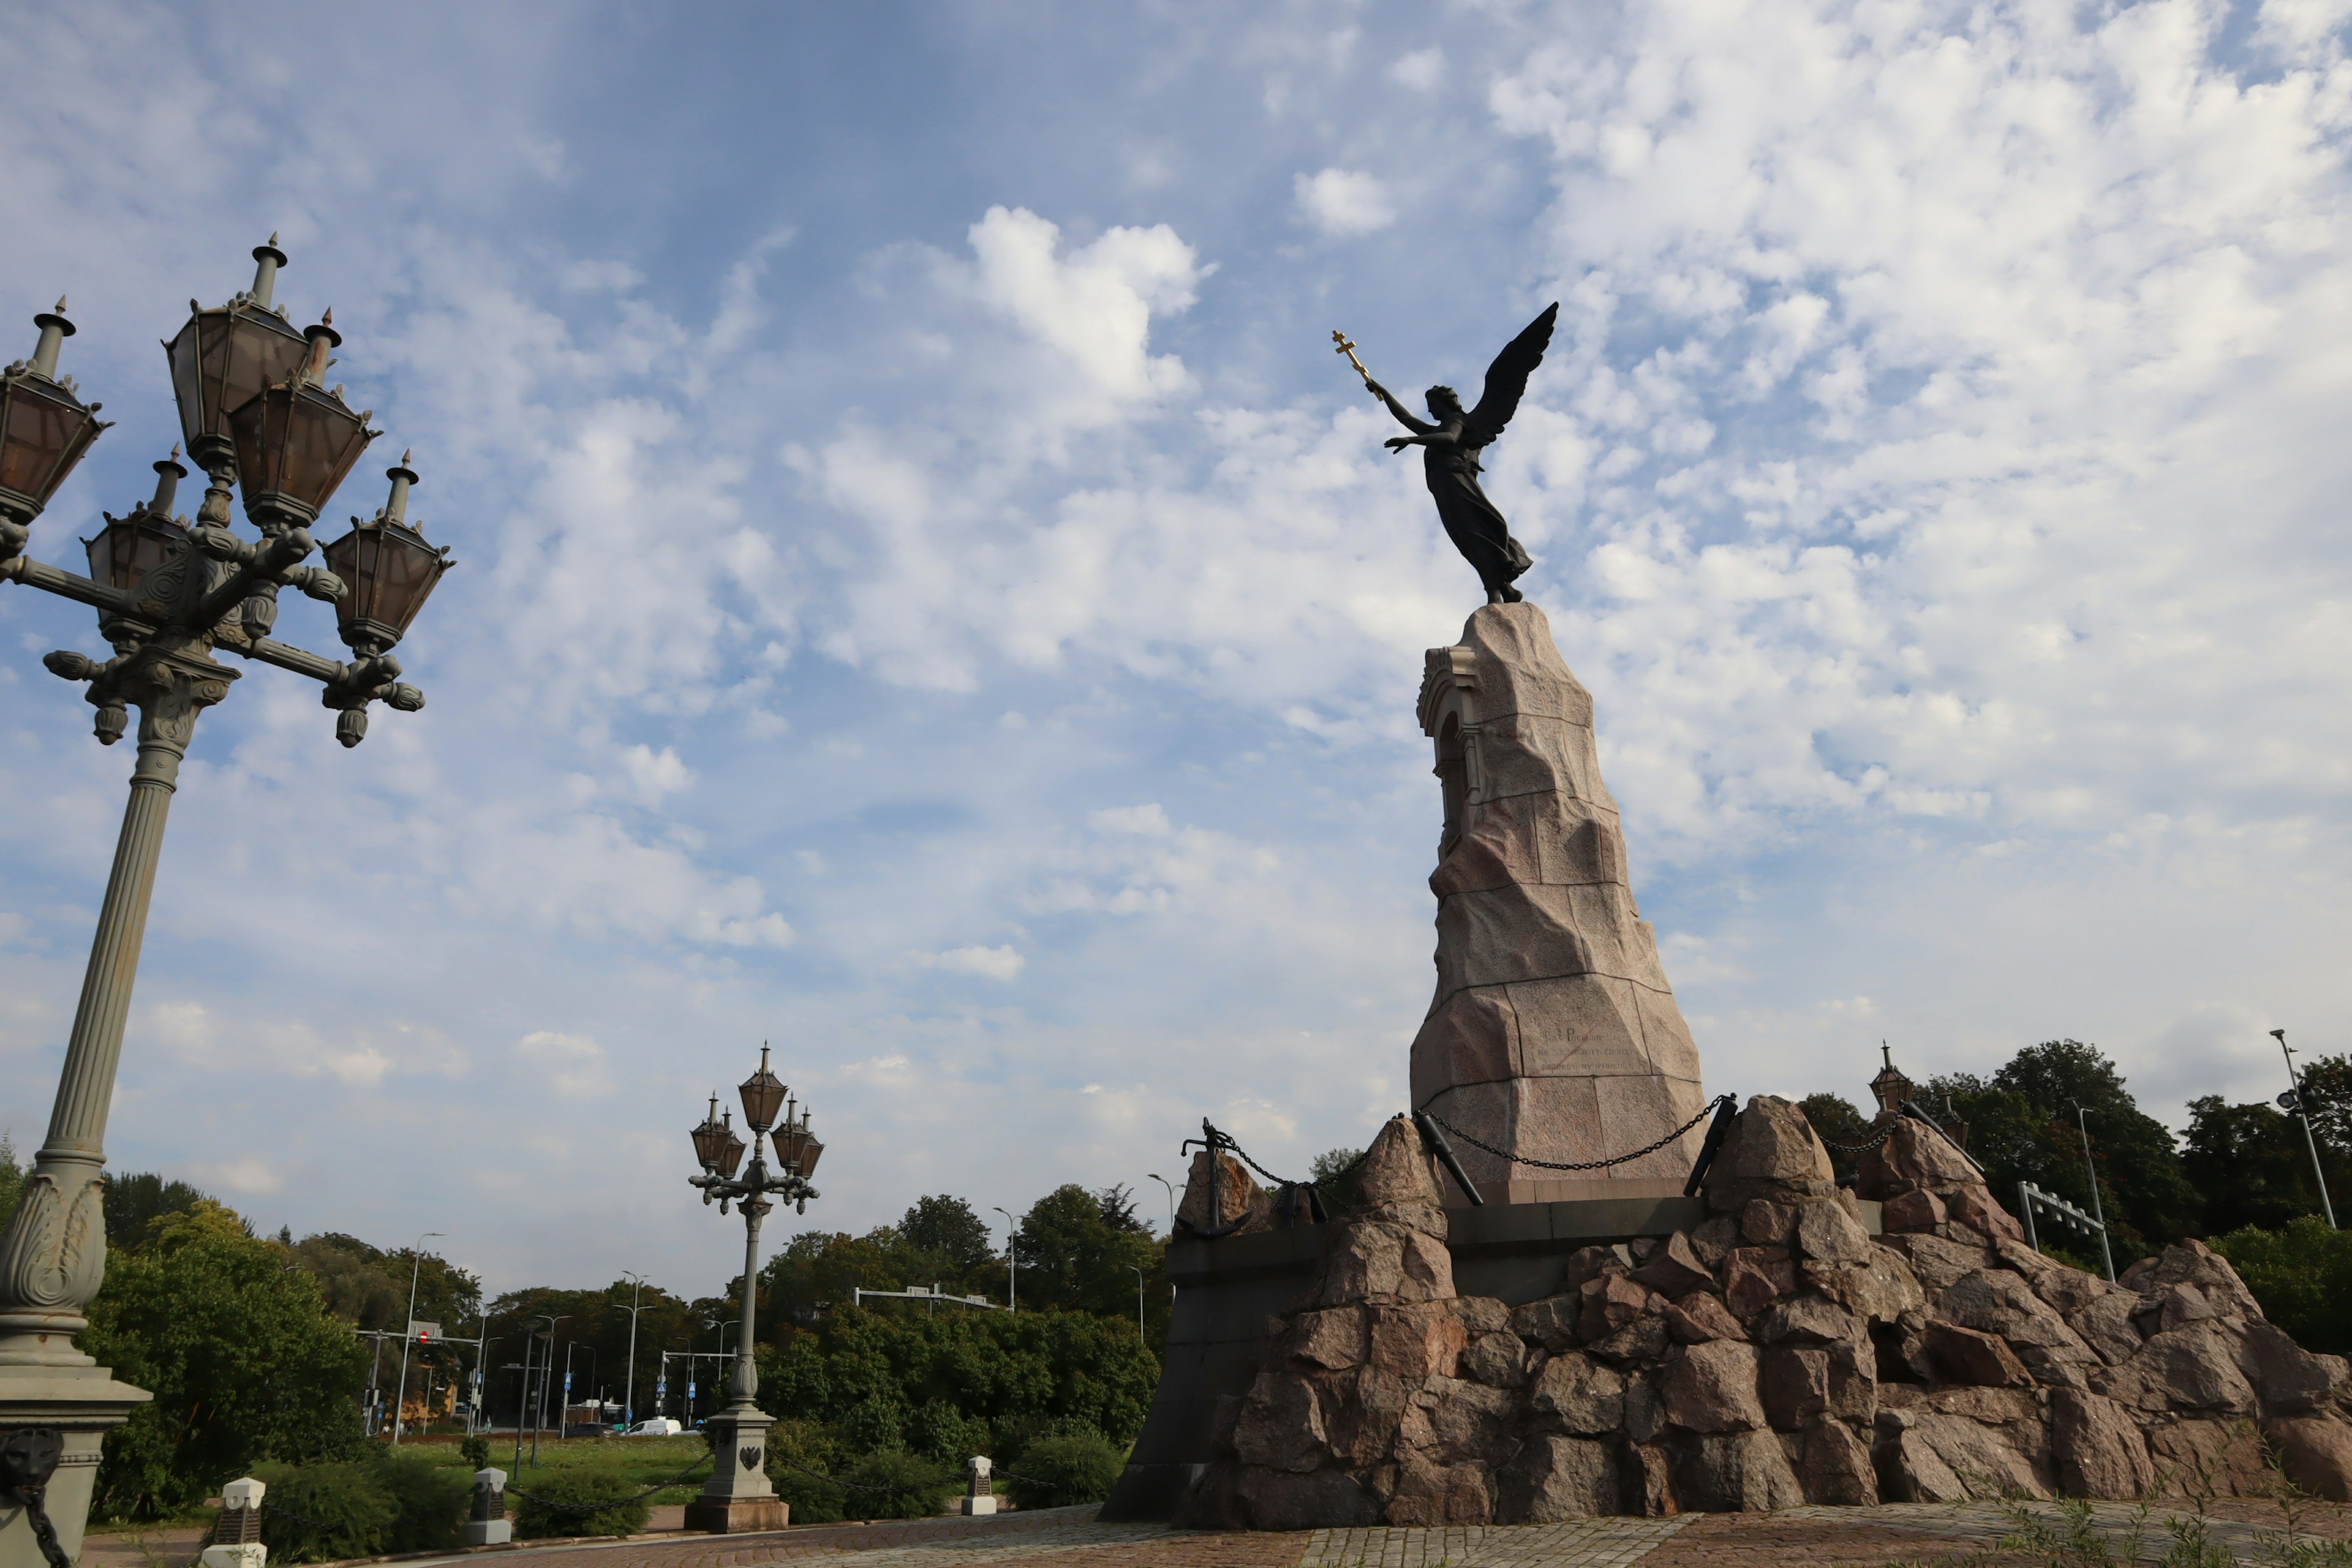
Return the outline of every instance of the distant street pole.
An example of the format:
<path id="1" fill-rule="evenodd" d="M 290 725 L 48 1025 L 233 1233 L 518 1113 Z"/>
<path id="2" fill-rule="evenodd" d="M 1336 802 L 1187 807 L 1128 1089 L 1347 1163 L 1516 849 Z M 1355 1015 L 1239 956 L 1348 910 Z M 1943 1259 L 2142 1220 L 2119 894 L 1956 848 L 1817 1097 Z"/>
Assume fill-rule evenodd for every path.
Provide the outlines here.
<path id="1" fill-rule="evenodd" d="M 1165 1177 L 1156 1173 L 1148 1173 L 1150 1178 L 1160 1184 L 1166 1191 L 1171 1220 L 1171 1232 L 1172 1237 L 1175 1219 L 1177 1202 L 1172 1185 Z"/>
<path id="2" fill-rule="evenodd" d="M 1138 1266 L 1129 1266 L 1138 1278 L 1138 1326 L 1139 1345 L 1146 1343 L 1144 1327 L 1145 1298 L 1145 1284 L 1143 1273 Z"/>
<path id="3" fill-rule="evenodd" d="M 392 1440 L 393 1446 L 398 1446 L 402 1435 L 404 1414 L 405 1378 L 408 1367 L 409 1349 L 415 1336 L 415 1309 L 423 1240 L 446 1234 L 428 1231 L 420 1235 L 412 1252 L 412 1285 L 403 1338 L 404 1346 L 398 1395 L 394 1415 Z"/>
<path id="4" fill-rule="evenodd" d="M 1008 1222 L 1008 1311 L 1017 1311 L 1017 1258 L 1015 1255 L 1015 1241 L 1017 1231 L 1013 1218 L 1003 1206 L 992 1205 L 993 1211 L 1004 1215 Z"/>
<path id="5" fill-rule="evenodd" d="M 2290 1107 L 2301 1121 L 2326 1218 L 2331 1228 L 2337 1228 L 2310 1123 L 2302 1089 L 2293 1061 L 2293 1050 L 2286 1044 L 2284 1028 L 2269 1031 L 2281 1046 L 2290 1075 L 2292 1103 Z"/>
<path id="6" fill-rule="evenodd" d="M 2105 1274 L 2110 1282 L 2115 1282 L 2116 1276 L 2108 1234 L 2105 1224 L 2096 1169 L 2092 1160 L 2091 1149 L 2087 1139 L 2086 1112 L 2077 1101 L 2078 1126 L 2093 1201 L 2094 1219 L 2097 1221 Z"/>
<path id="7" fill-rule="evenodd" d="M 644 1276 L 625 1270 L 622 1277 L 634 1282 L 633 1302 L 629 1309 L 633 1317 L 629 1340 L 627 1376 L 625 1395 L 625 1428 L 635 1425 L 634 1400 L 635 1353 Z"/>

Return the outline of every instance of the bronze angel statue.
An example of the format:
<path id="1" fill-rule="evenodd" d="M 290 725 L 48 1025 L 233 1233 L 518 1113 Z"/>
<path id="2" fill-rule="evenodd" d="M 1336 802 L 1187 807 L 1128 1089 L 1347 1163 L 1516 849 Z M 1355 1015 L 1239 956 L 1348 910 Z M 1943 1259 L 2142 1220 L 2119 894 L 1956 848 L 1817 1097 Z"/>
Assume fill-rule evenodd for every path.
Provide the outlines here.
<path id="1" fill-rule="evenodd" d="M 1454 388 L 1442 384 L 1430 387 L 1424 396 L 1434 424 L 1416 417 L 1365 370 L 1349 341 L 1335 330 L 1333 337 L 1369 389 L 1412 434 L 1383 443 L 1393 453 L 1413 445 L 1423 446 L 1425 479 L 1448 536 L 1479 574 L 1490 604 L 1519 601 L 1523 595 L 1511 584 L 1533 563 L 1479 482 L 1481 450 L 1497 439 L 1517 408 L 1528 381 L 1549 343 L 1559 306 L 1555 301 L 1506 346 L 1488 367 L 1478 405 L 1465 411 Z"/>

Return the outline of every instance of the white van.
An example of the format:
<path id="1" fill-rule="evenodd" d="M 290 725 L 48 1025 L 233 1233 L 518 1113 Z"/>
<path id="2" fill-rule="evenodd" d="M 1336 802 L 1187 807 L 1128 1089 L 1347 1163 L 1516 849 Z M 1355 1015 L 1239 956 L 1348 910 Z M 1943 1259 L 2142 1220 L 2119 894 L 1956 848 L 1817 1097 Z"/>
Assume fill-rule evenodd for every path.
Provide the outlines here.
<path id="1" fill-rule="evenodd" d="M 685 1431 L 684 1426 L 675 1419 L 657 1417 L 641 1421 L 625 1431 L 625 1436 L 678 1436 Z"/>

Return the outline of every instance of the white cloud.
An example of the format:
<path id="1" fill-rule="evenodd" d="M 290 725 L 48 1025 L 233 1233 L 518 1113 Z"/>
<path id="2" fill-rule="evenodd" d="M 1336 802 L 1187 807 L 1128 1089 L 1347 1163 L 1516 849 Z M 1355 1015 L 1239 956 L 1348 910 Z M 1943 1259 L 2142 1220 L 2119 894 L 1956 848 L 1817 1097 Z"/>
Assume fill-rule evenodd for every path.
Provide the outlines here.
<path id="1" fill-rule="evenodd" d="M 540 1029 L 523 1036 L 516 1044 L 517 1054 L 531 1068 L 531 1078 L 565 1098 L 593 1098 L 612 1093 L 614 1086 L 606 1068 L 604 1048 L 592 1037 Z"/>
<path id="2" fill-rule="evenodd" d="M 1370 174 L 1336 168 L 1327 168 L 1312 175 L 1301 173 L 1294 177 L 1295 200 L 1301 216 L 1323 235 L 1334 237 L 1356 237 L 1385 228 L 1396 221 L 1397 212 L 1383 183 Z"/>
<path id="3" fill-rule="evenodd" d="M 1447 62 L 1444 51 L 1435 46 L 1402 54 L 1386 69 L 1390 79 L 1416 91 L 1430 92 L 1442 84 L 1445 77 Z"/>
<path id="4" fill-rule="evenodd" d="M 992 948 L 974 945 L 942 952 L 929 961 L 940 970 L 1009 983 L 1019 975 L 1026 962 L 1023 954 L 1009 945 Z"/>

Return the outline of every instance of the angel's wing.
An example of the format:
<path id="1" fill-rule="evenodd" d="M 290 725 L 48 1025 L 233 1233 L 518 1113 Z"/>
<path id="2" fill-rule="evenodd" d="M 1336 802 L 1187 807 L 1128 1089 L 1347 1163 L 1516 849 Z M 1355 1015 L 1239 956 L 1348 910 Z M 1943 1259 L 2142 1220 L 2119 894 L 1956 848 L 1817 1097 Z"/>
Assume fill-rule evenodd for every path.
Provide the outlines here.
<path id="1" fill-rule="evenodd" d="M 1480 401 L 1467 415 L 1466 424 L 1489 441 L 1499 436 L 1517 410 L 1531 374 L 1539 364 L 1552 335 L 1559 305 L 1555 301 L 1502 350 L 1487 370 Z"/>

